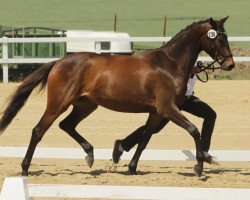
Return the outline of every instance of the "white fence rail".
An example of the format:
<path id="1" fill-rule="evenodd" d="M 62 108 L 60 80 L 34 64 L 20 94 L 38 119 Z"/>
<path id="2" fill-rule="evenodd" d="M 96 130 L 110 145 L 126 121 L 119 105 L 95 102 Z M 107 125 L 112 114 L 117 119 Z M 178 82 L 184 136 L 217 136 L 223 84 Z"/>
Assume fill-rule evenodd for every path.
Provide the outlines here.
<path id="1" fill-rule="evenodd" d="M 18 199 L 23 200 L 29 200 L 34 197 L 51 198 L 70 198 L 109 199 L 156 199 L 160 200 L 167 199 L 171 200 L 178 199 L 182 200 L 197 199 L 210 200 L 214 199 L 237 200 L 248 200 L 250 197 L 250 189 L 236 188 L 208 188 L 174 187 L 151 187 L 133 186 L 85 185 L 41 184 L 28 184 L 26 178 L 20 177 L 10 177 L 5 179 L 0 196 L 0 200 Z M 195 150 L 190 150 L 179 151 L 177 150 L 146 150 L 141 159 L 144 160 L 173 160 L 178 161 L 195 160 Z M 49 158 L 72 159 L 83 159 L 84 151 L 80 148 L 37 148 L 34 157 L 37 158 Z M 218 161 L 250 161 L 250 154 L 248 150 L 212 150 L 211 154 L 218 157 Z M 0 157 L 23 157 L 28 147 L 0 147 Z M 112 153 L 112 149 L 95 149 L 95 159 L 106 159 L 110 160 Z M 130 160 L 134 151 L 129 153 L 124 153 L 121 159 Z"/>
<path id="2" fill-rule="evenodd" d="M 128 186 L 90 185 L 49 185 L 47 184 L 41 185 L 29 184 L 28 189 L 30 196 L 35 197 L 43 197 L 45 196 L 44 192 L 46 191 L 48 197 L 76 198 L 109 199 L 125 199 L 158 200 L 191 200 L 189 199 L 196 200 L 221 200 L 219 199 L 228 200 L 249 200 L 250 196 L 250 189 L 236 188 L 203 188 L 181 187 L 160 187 L 138 186 Z"/>
<path id="3" fill-rule="evenodd" d="M 196 155 L 195 157 L 196 151 L 194 150 L 145 150 L 142 155 L 140 159 L 143 160 L 178 161 L 196 160 Z M 34 154 L 34 158 L 49 158 L 54 159 L 58 158 L 63 159 L 83 159 L 85 155 L 84 151 L 80 148 L 44 148 L 38 147 Z M 250 161 L 250 150 L 210 150 L 211 155 L 215 156 L 219 161 L 248 162 Z M 24 157 L 28 147 L 11 147 L 5 146 L 0 148 L 0 158 L 9 157 L 13 157 L 15 158 L 20 157 Z M 112 149 L 95 149 L 94 151 L 95 155 L 95 159 L 108 160 L 112 159 Z M 132 151 L 124 153 L 121 159 L 124 160 L 131 160 L 132 157 L 135 151 L 131 150 Z"/>
<path id="4" fill-rule="evenodd" d="M 141 37 L 119 38 L 65 38 L 13 38 L 9 38 L 3 37 L 5 38 L 0 38 L 0 43 L 2 43 L 2 57 L 0 60 L 0 64 L 2 64 L 3 72 L 3 83 L 8 83 L 8 64 L 21 63 L 45 63 L 50 61 L 60 59 L 58 58 L 9 58 L 8 51 L 8 44 L 11 43 L 50 43 L 73 42 L 95 42 L 96 46 L 96 53 L 102 53 L 100 43 L 109 41 L 112 42 L 165 42 L 169 41 L 172 37 Z M 250 42 L 250 37 L 230 37 L 227 39 L 231 42 Z M 250 57 L 234 57 L 235 62 L 244 62 L 242 61 L 248 62 L 250 61 Z M 199 60 L 204 61 L 210 61 L 213 60 L 209 57 L 200 57 Z"/>
<path id="5" fill-rule="evenodd" d="M 27 178 L 21 177 L 9 177 L 5 178 L 0 197 L 1 200 L 11 200 L 15 199 L 24 200 L 29 200 L 34 197 L 37 198 L 68 198 L 70 199 L 75 198 L 86 199 L 84 198 L 93 199 L 124 199 L 163 200 L 167 199 L 170 200 L 191 200 L 222 200 L 249 200 L 250 196 L 250 189 L 238 188 L 203 188 L 181 187 L 160 187 L 138 186 L 121 186 L 99 185 L 76 185 L 54 184 L 28 184 Z"/>

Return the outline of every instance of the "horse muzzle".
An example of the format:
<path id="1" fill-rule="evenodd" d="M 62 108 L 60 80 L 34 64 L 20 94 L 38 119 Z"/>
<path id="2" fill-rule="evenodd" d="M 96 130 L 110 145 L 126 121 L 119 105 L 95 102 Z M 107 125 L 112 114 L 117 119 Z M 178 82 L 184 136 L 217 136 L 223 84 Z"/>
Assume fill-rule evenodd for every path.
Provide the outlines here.
<path id="1" fill-rule="evenodd" d="M 231 71 L 235 66 L 235 64 L 232 56 L 228 57 L 227 57 L 221 65 L 221 69 L 228 71 Z"/>

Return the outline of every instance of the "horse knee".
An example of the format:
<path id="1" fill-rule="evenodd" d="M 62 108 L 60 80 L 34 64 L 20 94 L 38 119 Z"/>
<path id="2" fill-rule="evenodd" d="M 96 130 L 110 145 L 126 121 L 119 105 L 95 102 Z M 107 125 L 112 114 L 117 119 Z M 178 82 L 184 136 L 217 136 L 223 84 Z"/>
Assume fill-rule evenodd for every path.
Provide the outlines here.
<path id="1" fill-rule="evenodd" d="M 31 141 L 37 143 L 39 143 L 41 140 L 43 136 L 43 133 L 42 133 L 40 128 L 36 126 L 36 128 L 35 126 L 32 130 L 32 136 Z"/>

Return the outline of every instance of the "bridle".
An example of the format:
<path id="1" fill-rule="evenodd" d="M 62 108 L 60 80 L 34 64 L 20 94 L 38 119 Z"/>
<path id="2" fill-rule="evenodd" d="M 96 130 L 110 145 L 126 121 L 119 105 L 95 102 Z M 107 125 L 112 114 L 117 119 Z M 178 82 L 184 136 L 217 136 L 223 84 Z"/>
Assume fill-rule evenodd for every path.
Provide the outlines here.
<path id="1" fill-rule="evenodd" d="M 209 33 L 208 31 L 208 36 L 213 42 L 213 46 L 212 48 L 214 53 L 214 57 L 212 62 L 207 64 L 205 67 L 205 65 L 202 61 L 198 61 L 197 64 L 197 68 L 198 66 L 199 70 L 196 74 L 197 78 L 202 82 L 204 82 L 204 83 L 208 81 L 208 74 L 207 70 L 212 70 L 214 72 L 215 69 L 220 69 L 222 68 L 222 64 L 226 61 L 227 58 L 232 57 L 232 54 L 230 54 L 226 56 L 221 55 L 219 49 L 215 47 L 215 41 L 218 33 L 221 34 L 227 34 L 224 32 L 217 31 L 213 30 L 209 30 L 215 35 L 212 35 L 212 37 L 209 37 Z M 205 73 L 206 80 L 203 80 L 197 75 L 202 72 L 206 72 Z M 215 67 L 214 64 L 217 63 L 221 66 L 218 67 Z"/>

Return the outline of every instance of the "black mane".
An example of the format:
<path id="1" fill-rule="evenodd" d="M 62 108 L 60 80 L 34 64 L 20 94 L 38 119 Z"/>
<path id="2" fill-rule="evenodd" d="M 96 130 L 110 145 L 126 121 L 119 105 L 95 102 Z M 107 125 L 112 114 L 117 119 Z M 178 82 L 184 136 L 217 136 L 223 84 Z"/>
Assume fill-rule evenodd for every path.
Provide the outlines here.
<path id="1" fill-rule="evenodd" d="M 172 37 L 170 41 L 169 41 L 164 45 L 168 45 L 173 43 L 177 41 L 179 38 L 181 36 L 187 31 L 194 27 L 194 26 L 209 22 L 209 19 L 205 19 L 207 20 L 201 20 L 197 22 L 194 22 L 186 27 L 186 28 L 183 29 L 174 36 Z"/>

